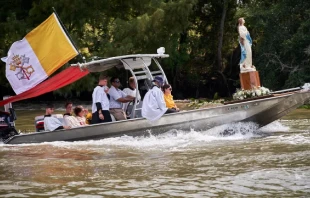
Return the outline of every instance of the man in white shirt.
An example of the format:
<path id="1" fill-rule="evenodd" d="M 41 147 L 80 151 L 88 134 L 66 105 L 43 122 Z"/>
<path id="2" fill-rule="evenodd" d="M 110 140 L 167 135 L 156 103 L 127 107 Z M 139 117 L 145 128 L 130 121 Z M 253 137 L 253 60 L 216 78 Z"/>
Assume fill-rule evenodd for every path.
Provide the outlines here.
<path id="1" fill-rule="evenodd" d="M 66 112 L 62 115 L 66 116 L 72 116 L 72 112 L 73 104 L 71 101 L 67 101 L 65 105 Z"/>
<path id="2" fill-rule="evenodd" d="M 63 114 L 64 121 L 64 125 L 70 126 L 68 121 L 68 117 L 70 119 L 72 116 L 73 118 L 72 111 L 73 103 L 71 101 L 67 101 L 65 105 L 66 112 Z"/>
<path id="3" fill-rule="evenodd" d="M 147 119 L 151 121 L 153 121 L 157 120 L 163 115 L 167 112 L 168 109 L 164 100 L 164 96 L 162 91 L 161 88 L 162 87 L 164 83 L 162 78 L 158 76 L 156 76 L 153 81 L 154 84 L 152 88 L 148 91 L 144 97 L 142 107 L 142 116 Z"/>
<path id="4" fill-rule="evenodd" d="M 141 97 L 139 92 L 140 91 L 136 89 L 136 85 L 134 77 L 130 77 L 129 80 L 129 87 L 124 89 L 123 90 L 124 93 L 131 96 L 135 98 L 136 96 L 137 98 L 137 103 L 138 105 L 141 100 Z M 128 107 L 129 103 L 129 102 L 123 104 L 123 109 L 128 116 L 128 113 L 130 114 L 130 112 L 127 112 L 126 111 Z M 135 101 L 134 99 L 133 101 Z"/>
<path id="5" fill-rule="evenodd" d="M 118 77 L 112 77 L 110 81 L 112 86 L 111 87 L 108 92 L 110 96 L 110 113 L 114 116 L 117 121 L 120 120 L 125 120 L 127 119 L 124 111 L 122 107 L 123 107 L 123 104 L 121 103 L 126 103 L 131 101 L 135 98 L 131 96 L 126 94 L 121 90 L 119 88 L 121 84 L 120 85 L 120 81 Z"/>
<path id="6" fill-rule="evenodd" d="M 53 104 L 47 104 L 46 109 L 46 114 L 44 116 L 44 130 L 47 131 L 51 131 L 63 129 L 68 129 L 72 128 L 68 126 L 63 126 L 63 125 L 57 118 L 53 117 L 52 116 L 53 111 L 54 113 L 54 108 Z"/>
<path id="7" fill-rule="evenodd" d="M 105 88 L 107 84 L 107 78 L 108 77 L 100 75 L 99 80 L 98 86 L 95 87 L 93 92 L 92 95 L 92 124 L 95 124 L 105 122 L 111 122 L 112 120 L 109 110 L 109 100 L 107 96 L 107 93 L 105 93 L 109 90 Z"/>

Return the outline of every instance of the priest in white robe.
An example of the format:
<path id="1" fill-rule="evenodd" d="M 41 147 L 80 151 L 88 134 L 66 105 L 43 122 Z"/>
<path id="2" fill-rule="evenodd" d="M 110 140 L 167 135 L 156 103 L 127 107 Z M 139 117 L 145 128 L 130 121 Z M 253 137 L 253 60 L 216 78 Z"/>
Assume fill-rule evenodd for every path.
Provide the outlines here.
<path id="1" fill-rule="evenodd" d="M 164 100 L 164 96 L 161 87 L 163 84 L 163 79 L 160 77 L 156 76 L 154 80 L 153 79 L 154 85 L 146 94 L 143 101 L 142 110 L 142 116 L 147 119 L 151 121 L 153 121 L 157 120 L 166 113 L 168 109 Z"/>

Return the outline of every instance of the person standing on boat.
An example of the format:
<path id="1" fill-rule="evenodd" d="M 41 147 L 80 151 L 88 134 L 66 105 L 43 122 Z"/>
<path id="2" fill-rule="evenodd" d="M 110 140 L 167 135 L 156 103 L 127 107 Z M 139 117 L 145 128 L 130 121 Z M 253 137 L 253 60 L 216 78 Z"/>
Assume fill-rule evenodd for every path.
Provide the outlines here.
<path id="1" fill-rule="evenodd" d="M 110 111 L 117 121 L 120 120 L 126 120 L 127 118 L 127 117 L 123 109 L 123 104 L 121 103 L 126 103 L 134 100 L 136 98 L 126 94 L 121 90 L 119 88 L 121 84 L 120 85 L 120 81 L 118 77 L 112 77 L 110 81 L 112 86 L 111 87 L 108 92 L 110 96 Z"/>
<path id="2" fill-rule="evenodd" d="M 47 131 L 51 131 L 63 129 L 69 129 L 72 127 L 68 126 L 64 126 L 57 118 L 53 117 L 52 116 L 52 115 L 54 111 L 54 105 L 52 104 L 47 104 L 46 109 L 46 114 L 44 116 L 44 130 Z"/>
<path id="3" fill-rule="evenodd" d="M 129 80 L 129 87 L 124 89 L 123 90 L 124 93 L 131 96 L 135 98 L 137 95 L 137 103 L 138 105 L 141 100 L 141 97 L 139 92 L 140 91 L 136 89 L 136 85 L 134 77 L 130 77 Z M 126 112 L 129 104 L 129 102 L 123 104 L 123 108 L 126 114 L 129 112 Z"/>
<path id="4" fill-rule="evenodd" d="M 252 44 L 252 40 L 248 31 L 246 27 L 244 26 L 245 22 L 244 18 L 239 18 L 238 21 L 238 28 L 239 38 L 239 42 L 241 49 L 240 68 L 240 72 L 243 73 L 252 71 L 256 71 L 255 65 L 254 67 L 252 64 L 252 52 L 251 48 Z"/>
<path id="5" fill-rule="evenodd" d="M 143 103 L 142 106 L 142 116 L 147 119 L 151 121 L 153 121 L 157 120 L 163 115 L 167 112 L 168 109 L 164 100 L 164 96 L 162 91 L 161 88 L 163 86 L 164 82 L 162 78 L 158 76 L 156 76 L 153 81 L 153 87 L 148 91 L 144 97 Z"/>
<path id="6" fill-rule="evenodd" d="M 109 110 L 109 100 L 107 96 L 107 94 L 104 87 L 108 86 L 107 85 L 107 77 L 105 76 L 100 75 L 99 80 L 98 86 L 95 87 L 93 92 L 92 95 L 92 124 L 94 124 L 106 122 L 111 122 L 112 120 Z"/>

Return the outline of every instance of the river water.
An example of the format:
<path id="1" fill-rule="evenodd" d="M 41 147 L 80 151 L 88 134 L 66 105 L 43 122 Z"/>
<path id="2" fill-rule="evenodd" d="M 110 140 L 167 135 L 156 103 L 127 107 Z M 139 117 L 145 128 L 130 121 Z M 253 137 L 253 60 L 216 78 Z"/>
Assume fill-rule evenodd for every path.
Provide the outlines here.
<path id="1" fill-rule="evenodd" d="M 0 197 L 7 197 L 211 197 L 215 196 L 222 197 L 310 197 L 310 119 L 300 119 L 298 120 L 285 120 L 277 121 L 259 130 L 254 123 L 239 123 L 221 126 L 203 132 L 171 130 L 159 136 L 139 137 L 130 137 L 126 136 L 95 141 L 67 142 L 60 142 L 18 145 L 0 145 Z M 227 127 L 235 131 L 235 135 L 223 137 L 219 134 Z"/>

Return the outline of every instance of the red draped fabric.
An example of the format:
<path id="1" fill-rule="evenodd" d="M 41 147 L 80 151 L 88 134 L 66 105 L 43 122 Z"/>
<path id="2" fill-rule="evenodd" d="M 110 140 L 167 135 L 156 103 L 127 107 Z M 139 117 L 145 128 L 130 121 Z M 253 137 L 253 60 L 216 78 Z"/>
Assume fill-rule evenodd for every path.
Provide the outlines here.
<path id="1" fill-rule="evenodd" d="M 78 67 L 73 67 L 71 66 L 58 74 L 54 76 L 34 87 L 22 93 L 2 101 L 0 101 L 0 106 L 4 106 L 5 104 L 31 98 L 50 92 L 56 90 L 74 82 L 78 80 L 83 77 L 89 73 L 88 71 L 83 71 Z"/>

